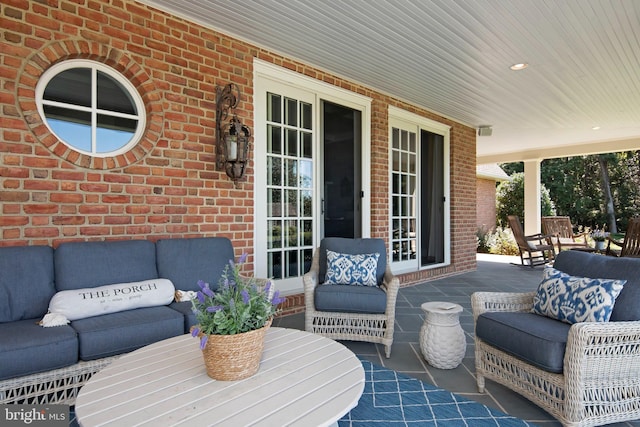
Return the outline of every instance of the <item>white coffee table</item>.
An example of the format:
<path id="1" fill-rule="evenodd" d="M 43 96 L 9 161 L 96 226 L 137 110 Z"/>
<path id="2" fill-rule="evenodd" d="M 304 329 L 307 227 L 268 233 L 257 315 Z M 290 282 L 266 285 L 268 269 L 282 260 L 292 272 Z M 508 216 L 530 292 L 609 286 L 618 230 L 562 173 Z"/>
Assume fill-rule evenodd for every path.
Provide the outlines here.
<path id="1" fill-rule="evenodd" d="M 206 375 L 198 340 L 188 335 L 171 338 L 145 347 L 123 356 L 95 375 L 81 390 L 76 401 L 75 412 L 80 425 L 84 427 L 105 425 L 118 426 L 148 425 L 155 427 L 181 425 L 192 427 L 213 425 L 228 426 L 324 426 L 333 424 L 357 405 L 364 388 L 364 371 L 360 362 L 354 354 L 341 344 L 321 336 L 297 330 L 273 327 L 267 332 L 264 352 L 258 373 L 244 380 L 226 382 L 213 380 Z"/>

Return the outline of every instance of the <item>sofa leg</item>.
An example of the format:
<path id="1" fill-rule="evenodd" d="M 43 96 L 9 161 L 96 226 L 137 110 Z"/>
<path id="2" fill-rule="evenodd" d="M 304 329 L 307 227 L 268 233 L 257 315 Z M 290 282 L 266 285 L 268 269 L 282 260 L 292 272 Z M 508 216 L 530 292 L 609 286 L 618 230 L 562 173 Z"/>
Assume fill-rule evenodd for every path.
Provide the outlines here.
<path id="1" fill-rule="evenodd" d="M 385 345 L 385 354 L 386 358 L 390 358 L 391 350 L 391 345 Z"/>
<path id="2" fill-rule="evenodd" d="M 477 385 L 479 393 L 484 393 L 485 389 L 485 379 L 484 377 L 477 374 L 476 375 L 477 381 Z"/>

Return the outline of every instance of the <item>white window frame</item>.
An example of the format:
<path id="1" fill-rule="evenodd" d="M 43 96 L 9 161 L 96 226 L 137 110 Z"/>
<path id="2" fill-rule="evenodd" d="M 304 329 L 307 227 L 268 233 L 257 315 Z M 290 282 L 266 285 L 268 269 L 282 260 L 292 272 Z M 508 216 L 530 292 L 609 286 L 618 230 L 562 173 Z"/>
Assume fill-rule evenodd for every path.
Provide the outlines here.
<path id="1" fill-rule="evenodd" d="M 420 145 L 420 130 L 424 130 L 441 135 L 444 139 L 443 156 L 443 180 L 445 201 L 444 202 L 444 262 L 422 266 L 418 256 L 415 261 L 407 261 L 393 262 L 392 254 L 388 254 L 392 273 L 399 274 L 443 267 L 451 264 L 451 244 L 450 189 L 450 126 L 438 122 L 390 105 L 388 109 L 389 119 L 389 144 L 388 148 L 389 166 L 389 208 L 391 214 L 392 204 L 392 181 L 391 176 L 393 172 L 392 157 L 392 146 L 391 141 L 393 128 L 409 129 L 418 135 L 418 145 Z M 389 227 L 389 246 L 391 251 L 392 247 L 391 242 L 393 227 L 390 214 Z M 421 177 L 420 165 L 418 165 L 418 177 Z M 416 217 L 421 219 L 421 211 Z M 421 152 L 418 146 L 418 154 Z"/>
<path id="2" fill-rule="evenodd" d="M 142 98 L 132 83 L 116 70 L 102 63 L 96 61 L 83 59 L 71 59 L 54 65 L 43 73 L 36 86 L 36 100 L 37 108 L 43 122 L 52 134 L 72 150 L 94 157 L 102 158 L 115 156 L 125 153 L 138 144 L 142 137 L 146 126 L 146 111 Z M 71 104 L 60 103 L 49 101 L 43 99 L 45 90 L 52 79 L 60 73 L 75 68 L 90 68 L 92 73 L 92 105 L 88 107 Z M 44 105 L 55 105 L 67 108 L 90 113 L 94 119 L 91 126 L 91 151 L 84 150 L 69 143 L 60 135 L 56 133 L 50 125 L 44 111 Z M 117 149 L 105 152 L 98 152 L 96 144 L 97 134 L 97 127 L 95 118 L 99 114 L 103 114 L 136 120 L 137 124 L 136 130 L 128 142 Z M 97 94 L 97 89 L 95 76 L 98 70 L 115 80 L 129 95 L 136 108 L 137 114 L 133 115 L 112 111 L 98 109 L 96 104 Z"/>
<path id="3" fill-rule="evenodd" d="M 254 131 L 253 152 L 255 177 L 254 198 L 254 247 L 254 274 L 258 277 L 266 277 L 267 271 L 266 247 L 267 249 L 265 217 L 260 214 L 266 205 L 266 192 L 257 187 L 264 184 L 267 171 L 266 157 L 266 95 L 268 91 L 278 93 L 277 88 L 284 86 L 312 94 L 315 98 L 314 109 L 314 177 L 314 246 L 318 247 L 321 230 L 320 217 L 321 206 L 318 202 L 318 187 L 321 177 L 318 165 L 322 164 L 318 146 L 321 134 L 318 128 L 321 123 L 321 101 L 328 101 L 361 111 L 362 124 L 362 190 L 364 194 L 362 201 L 362 237 L 369 237 L 371 230 L 371 109 L 372 99 L 258 59 L 254 59 Z M 291 279 L 273 281 L 275 285 L 282 295 L 289 295 L 303 292 L 302 277 Z"/>

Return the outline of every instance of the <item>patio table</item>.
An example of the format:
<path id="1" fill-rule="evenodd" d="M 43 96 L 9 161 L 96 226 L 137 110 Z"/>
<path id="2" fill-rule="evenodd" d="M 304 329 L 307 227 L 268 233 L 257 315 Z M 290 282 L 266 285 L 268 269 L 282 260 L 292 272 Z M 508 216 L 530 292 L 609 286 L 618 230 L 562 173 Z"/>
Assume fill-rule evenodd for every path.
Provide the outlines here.
<path id="1" fill-rule="evenodd" d="M 258 373 L 246 379 L 237 381 L 216 381 L 207 376 L 197 340 L 187 334 L 150 345 L 123 356 L 97 374 L 81 389 L 76 402 L 76 416 L 81 426 L 131 426 L 135 425 L 166 426 L 180 425 L 189 426 L 322 426 L 331 425 L 356 406 L 364 387 L 364 371 L 361 363 L 353 353 L 341 344 L 321 336 L 297 330 L 273 327 L 266 333 L 264 353 Z"/>

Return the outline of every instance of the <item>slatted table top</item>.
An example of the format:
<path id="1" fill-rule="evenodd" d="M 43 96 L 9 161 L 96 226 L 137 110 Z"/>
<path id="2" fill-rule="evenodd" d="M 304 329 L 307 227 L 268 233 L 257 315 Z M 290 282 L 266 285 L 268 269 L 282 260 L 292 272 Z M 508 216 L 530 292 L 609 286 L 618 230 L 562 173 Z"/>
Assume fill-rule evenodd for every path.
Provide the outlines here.
<path id="1" fill-rule="evenodd" d="M 147 425 L 155 427 L 181 425 L 192 427 L 213 425 L 228 426 L 316 426 L 331 425 L 356 406 L 364 387 L 364 371 L 360 362 L 354 354 L 341 344 L 321 336 L 297 330 L 272 327 L 266 334 L 264 351 L 259 371 L 252 377 L 238 381 L 216 381 L 207 376 L 198 341 L 189 334 L 172 338 L 147 346 L 121 357 L 95 375 L 81 390 L 76 401 L 75 412 L 81 426 L 124 426 Z"/>

